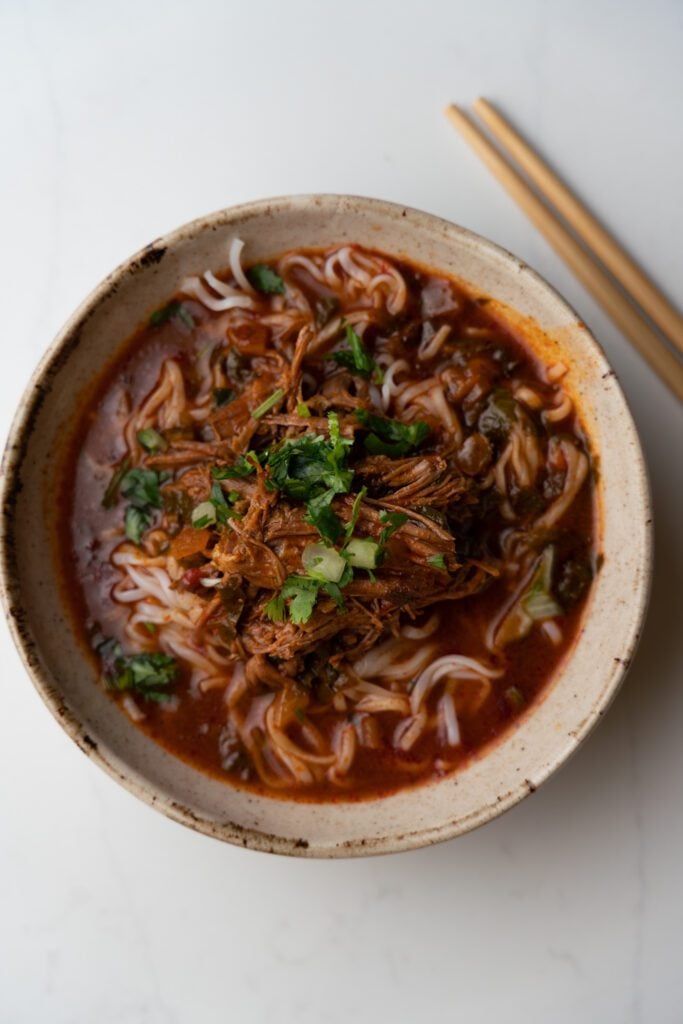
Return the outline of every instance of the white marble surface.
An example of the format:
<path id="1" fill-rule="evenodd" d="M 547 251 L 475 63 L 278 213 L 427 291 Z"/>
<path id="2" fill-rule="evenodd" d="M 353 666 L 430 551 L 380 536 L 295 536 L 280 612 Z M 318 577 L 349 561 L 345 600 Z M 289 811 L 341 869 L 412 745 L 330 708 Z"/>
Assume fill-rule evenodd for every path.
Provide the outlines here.
<path id="1" fill-rule="evenodd" d="M 385 197 L 451 217 L 512 249 L 546 275 L 592 324 L 618 371 L 642 433 L 654 489 L 658 551 L 651 611 L 639 653 L 625 687 L 603 725 L 568 766 L 523 805 L 478 832 L 436 848 L 389 858 L 341 863 L 293 862 L 226 847 L 167 822 L 117 787 L 71 745 L 35 696 L 3 627 L 0 740 L 0 1021 L 117 1024 L 392 1021 L 435 1020 L 539 1024 L 683 1021 L 683 881 L 683 661 L 680 594 L 672 586 L 681 553 L 681 411 L 446 123 L 440 110 L 449 98 L 467 102 L 482 92 L 502 103 L 673 295 L 681 302 L 683 10 L 680 2 L 575 0 L 373 2 L 369 0 L 226 3 L 1 2 L 0 20 L 2 354 L 0 425 L 4 434 L 28 374 L 67 314 L 113 265 L 159 233 L 203 212 L 254 197 L 309 191 L 357 192 Z"/>

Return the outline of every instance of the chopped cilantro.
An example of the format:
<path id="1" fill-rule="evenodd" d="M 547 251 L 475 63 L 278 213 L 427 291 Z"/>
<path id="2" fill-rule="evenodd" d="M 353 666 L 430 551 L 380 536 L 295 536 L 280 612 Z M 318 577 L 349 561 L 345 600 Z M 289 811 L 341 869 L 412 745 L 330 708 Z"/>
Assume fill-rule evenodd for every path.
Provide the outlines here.
<path id="1" fill-rule="evenodd" d="M 168 688 L 176 681 L 178 668 L 174 657 L 158 653 L 141 653 L 129 656 L 121 655 L 115 658 L 112 672 L 107 676 L 111 686 L 118 691 L 132 690 L 149 700 L 162 701 L 169 699 Z"/>
<path id="2" fill-rule="evenodd" d="M 406 513 L 394 512 L 389 512 L 383 509 L 379 514 L 379 519 L 384 525 L 379 537 L 379 542 L 380 548 L 384 547 L 392 535 L 408 521 L 409 517 Z"/>
<path id="3" fill-rule="evenodd" d="M 307 519 L 316 526 L 325 539 L 335 543 L 342 533 L 342 523 L 330 506 L 335 495 L 349 492 L 354 473 L 347 465 L 348 452 L 354 441 L 341 437 L 339 419 L 336 413 L 330 413 L 328 417 L 330 436 L 329 441 L 321 435 L 308 435 L 292 440 L 286 440 L 270 452 L 267 461 L 270 485 L 292 498 L 307 501 Z"/>
<path id="4" fill-rule="evenodd" d="M 303 625 L 310 619 L 321 590 L 333 599 L 340 610 L 344 610 L 344 603 L 341 590 L 351 579 L 353 574 L 351 567 L 347 566 L 338 583 L 331 582 L 324 579 L 309 576 L 291 575 L 287 578 L 279 594 L 272 598 L 265 607 L 266 614 L 272 621 L 279 622 L 283 621 L 287 612 L 291 621 L 296 625 Z"/>
<path id="5" fill-rule="evenodd" d="M 210 501 L 214 506 L 216 514 L 216 518 L 219 523 L 224 524 L 231 518 L 241 518 L 230 506 L 232 502 L 226 496 L 219 482 L 214 482 L 211 488 L 210 495 Z M 231 492 L 231 494 L 235 494 L 239 497 L 238 492 Z"/>
<path id="6" fill-rule="evenodd" d="M 400 457 L 419 447 L 430 432 L 428 424 L 423 421 L 417 421 L 407 424 L 394 420 L 376 416 L 363 409 L 359 409 L 355 411 L 357 418 L 369 432 L 364 441 L 365 448 L 373 455 L 385 455 L 393 457 Z"/>
<path id="7" fill-rule="evenodd" d="M 177 300 L 173 300 L 166 305 L 152 314 L 149 321 L 150 326 L 158 326 L 177 316 L 190 329 L 195 328 L 195 321 L 183 303 Z"/>
<path id="8" fill-rule="evenodd" d="M 122 479 L 120 486 L 121 494 L 134 506 L 141 509 L 145 509 L 150 506 L 156 508 L 161 508 L 162 502 L 159 486 L 163 481 L 160 474 L 150 469 L 136 468 L 128 471 Z"/>
<path id="9" fill-rule="evenodd" d="M 331 507 L 331 502 L 337 493 L 334 489 L 330 488 L 318 496 L 309 500 L 307 506 L 306 520 L 315 526 L 323 538 L 334 544 L 342 534 L 342 525 L 340 519 Z"/>
<path id="10" fill-rule="evenodd" d="M 216 480 L 244 478 L 253 474 L 258 466 L 259 461 L 257 453 L 253 451 L 249 451 L 244 455 L 239 456 L 235 463 L 231 466 L 214 466 L 211 471 L 212 478 Z"/>
<path id="11" fill-rule="evenodd" d="M 248 270 L 246 275 L 249 281 L 256 290 L 265 294 L 284 294 L 285 290 L 285 285 L 283 279 L 271 268 L 264 264 L 256 264 Z"/>
<path id="12" fill-rule="evenodd" d="M 359 335 L 358 335 L 348 323 L 345 327 L 346 338 L 349 344 L 350 348 L 336 351 L 330 354 L 329 358 L 346 367 L 353 373 L 366 379 L 372 377 L 374 383 L 381 383 L 383 376 L 380 368 L 367 352 Z"/>
<path id="13" fill-rule="evenodd" d="M 161 508 L 163 503 L 159 486 L 168 478 L 167 474 L 144 468 L 129 469 L 122 478 L 120 484 L 120 492 L 129 502 L 125 515 L 124 523 L 126 536 L 135 543 L 139 545 L 143 533 L 151 525 L 153 517 L 152 510 Z"/>

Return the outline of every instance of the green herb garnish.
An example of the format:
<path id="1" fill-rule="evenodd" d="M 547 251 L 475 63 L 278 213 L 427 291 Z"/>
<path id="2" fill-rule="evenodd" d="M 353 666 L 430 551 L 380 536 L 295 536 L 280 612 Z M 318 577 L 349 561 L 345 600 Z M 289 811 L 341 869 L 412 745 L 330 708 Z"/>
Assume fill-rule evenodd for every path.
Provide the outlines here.
<path id="1" fill-rule="evenodd" d="M 285 441 L 270 452 L 267 461 L 269 472 L 269 485 L 281 491 L 291 498 L 308 502 L 307 519 L 316 526 L 325 539 L 335 543 L 341 535 L 343 528 L 340 520 L 330 506 L 335 495 L 347 493 L 350 489 L 354 471 L 347 467 L 348 452 L 354 441 L 341 436 L 338 415 L 332 412 L 328 416 L 330 436 L 329 440 L 320 435 L 307 436 Z"/>
<path id="2" fill-rule="evenodd" d="M 382 510 L 378 515 L 381 523 L 385 524 L 380 534 L 379 541 L 380 548 L 383 548 L 394 533 L 398 530 L 408 521 L 409 517 L 406 513 L 392 512 Z"/>
<path id="3" fill-rule="evenodd" d="M 161 452 L 165 451 L 168 446 L 166 441 L 160 433 L 151 427 L 137 432 L 137 439 L 140 444 L 147 452 L 152 453 Z"/>
<path id="4" fill-rule="evenodd" d="M 162 498 L 160 490 L 160 486 L 168 477 L 166 473 L 158 473 L 152 469 L 136 468 L 127 471 L 120 481 L 120 492 L 129 502 L 125 515 L 124 523 L 126 536 L 137 545 L 141 542 L 142 534 L 151 525 L 153 518 L 152 510 L 162 508 Z"/>
<path id="5" fill-rule="evenodd" d="M 290 620 L 296 625 L 303 625 L 310 619 L 320 592 L 324 592 L 334 600 L 340 610 L 345 608 L 340 588 L 348 582 L 352 575 L 352 571 L 349 566 L 347 573 L 336 583 L 309 576 L 292 575 L 287 578 L 279 594 L 272 598 L 265 607 L 265 613 L 272 621 L 281 622 L 288 613 Z"/>
<path id="6" fill-rule="evenodd" d="M 283 398 L 285 393 L 283 388 L 279 388 L 255 409 L 252 411 L 251 416 L 254 419 L 260 419 Z"/>
<path id="7" fill-rule="evenodd" d="M 283 279 L 271 268 L 264 264 L 256 264 L 246 272 L 247 278 L 254 288 L 258 291 L 265 294 L 284 294 L 285 290 L 285 285 Z"/>
<path id="8" fill-rule="evenodd" d="M 253 474 L 259 464 L 259 458 L 256 452 L 250 451 L 243 455 L 239 456 L 235 463 L 231 466 L 214 466 L 211 471 L 213 480 L 236 479 L 245 478 Z"/>
<path id="9" fill-rule="evenodd" d="M 310 418 L 311 414 L 308 406 L 304 401 L 297 403 L 296 409 L 297 415 L 303 418 Z"/>
<path id="10" fill-rule="evenodd" d="M 125 536 L 134 543 L 140 545 L 143 533 L 148 529 L 152 522 L 152 517 L 151 513 L 134 505 L 129 505 L 126 510 L 124 520 Z"/>
<path id="11" fill-rule="evenodd" d="M 158 326 L 177 316 L 190 329 L 195 328 L 195 321 L 185 306 L 181 301 L 173 300 L 150 316 L 149 322 L 150 326 Z"/>
<path id="12" fill-rule="evenodd" d="M 136 468 L 128 471 L 122 479 L 120 486 L 121 494 L 133 505 L 141 509 L 145 509 L 149 507 L 162 508 L 162 502 L 159 483 L 163 482 L 160 474 L 150 469 Z"/>
<path id="13" fill-rule="evenodd" d="M 110 508 L 114 506 L 118 497 L 121 482 L 128 472 L 130 468 L 130 458 L 126 457 L 120 465 L 114 472 L 106 489 L 102 502 L 103 508 Z"/>
<path id="14" fill-rule="evenodd" d="M 416 421 L 407 425 L 395 420 L 379 417 L 359 408 L 356 412 L 357 418 L 369 432 L 363 441 L 366 448 L 372 455 L 385 455 L 393 457 L 401 457 L 419 447 L 428 435 L 430 431 L 428 424 L 423 421 Z"/>
<path id="15" fill-rule="evenodd" d="M 433 568 L 443 572 L 448 572 L 444 554 L 437 554 L 427 559 L 427 564 Z"/>
<path id="16" fill-rule="evenodd" d="M 346 338 L 351 348 L 336 351 L 330 354 L 329 358 L 346 367 L 353 373 L 367 379 L 372 377 L 374 383 L 381 383 L 383 376 L 381 369 L 367 352 L 360 337 L 348 323 L 345 327 Z"/>
<path id="17" fill-rule="evenodd" d="M 159 653 L 140 653 L 129 656 L 122 655 L 116 658 L 113 665 L 113 671 L 108 677 L 111 686 L 118 691 L 132 690 L 146 699 L 159 702 L 167 700 L 170 695 L 167 689 L 176 681 L 178 669 L 176 661 L 173 657 Z"/>

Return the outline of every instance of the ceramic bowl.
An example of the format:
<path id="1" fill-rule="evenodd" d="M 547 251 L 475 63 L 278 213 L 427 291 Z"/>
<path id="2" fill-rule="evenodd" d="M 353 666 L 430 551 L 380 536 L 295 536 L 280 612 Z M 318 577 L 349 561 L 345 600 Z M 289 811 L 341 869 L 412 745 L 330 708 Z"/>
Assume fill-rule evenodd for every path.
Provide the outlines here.
<path id="1" fill-rule="evenodd" d="M 493 243 L 436 217 L 381 201 L 345 196 L 315 195 L 256 202 L 222 211 L 194 222 L 154 242 L 114 271 L 84 302 L 56 338 L 27 388 L 14 422 L 5 454 L 2 501 L 2 591 L 14 639 L 36 688 L 60 724 L 86 754 L 132 792 L 172 818 L 206 834 L 255 849 L 306 856 L 339 857 L 404 850 L 456 836 L 502 813 L 535 789 L 573 753 L 605 711 L 622 680 L 635 647 L 645 611 L 651 562 L 649 493 L 639 441 L 622 392 L 597 342 L 565 301 L 528 266 Z M 228 244 L 235 234 L 245 240 L 250 260 L 270 257 L 290 248 L 352 241 L 452 273 L 476 293 L 488 295 L 524 328 L 529 342 L 548 359 L 561 359 L 570 366 L 569 384 L 599 459 L 598 492 L 603 560 L 576 644 L 541 700 L 503 738 L 455 775 L 380 799 L 324 804 L 291 801 L 254 795 L 208 777 L 172 756 L 134 727 L 96 683 L 95 669 L 78 644 L 59 594 L 57 570 L 49 554 L 49 497 L 54 495 L 54 455 L 82 392 L 150 310 L 164 304 L 186 274 L 227 265 Z"/>

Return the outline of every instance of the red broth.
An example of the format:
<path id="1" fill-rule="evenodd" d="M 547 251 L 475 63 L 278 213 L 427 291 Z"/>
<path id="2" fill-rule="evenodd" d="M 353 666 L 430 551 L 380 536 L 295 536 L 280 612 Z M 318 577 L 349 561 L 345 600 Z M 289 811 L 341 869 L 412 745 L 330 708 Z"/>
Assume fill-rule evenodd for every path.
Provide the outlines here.
<path id="1" fill-rule="evenodd" d="M 228 783 L 299 799 L 346 799 L 388 792 L 454 771 L 532 709 L 574 642 L 598 562 L 595 497 L 589 448 L 559 365 L 545 367 L 516 330 L 450 278 L 373 252 L 349 246 L 288 254 L 251 274 L 253 293 L 224 273 L 219 281 L 244 304 L 211 311 L 225 297 L 210 283 L 189 283 L 128 340 L 87 397 L 64 468 L 58 554 L 76 627 L 100 669 L 100 681 L 137 727 L 177 756 Z M 353 534 L 378 561 L 373 568 L 352 566 L 343 535 L 333 540 L 308 518 L 318 485 L 295 475 L 318 471 L 302 461 L 307 439 L 318 437 L 320 451 L 343 467 L 328 508 L 343 529 L 350 525 L 352 499 L 359 498 L 359 516 Z M 323 543 L 347 564 L 340 589 L 301 568 L 307 546 Z M 275 486 L 278 452 L 293 452 L 286 488 L 310 491 L 302 498 Z M 350 443 L 332 454 L 334 417 Z M 303 622 L 288 585 L 312 608 Z M 215 480 L 238 463 L 246 475 Z M 383 421 L 373 433 L 367 415 Z M 305 355 L 297 372 L 297 343 Z"/>

